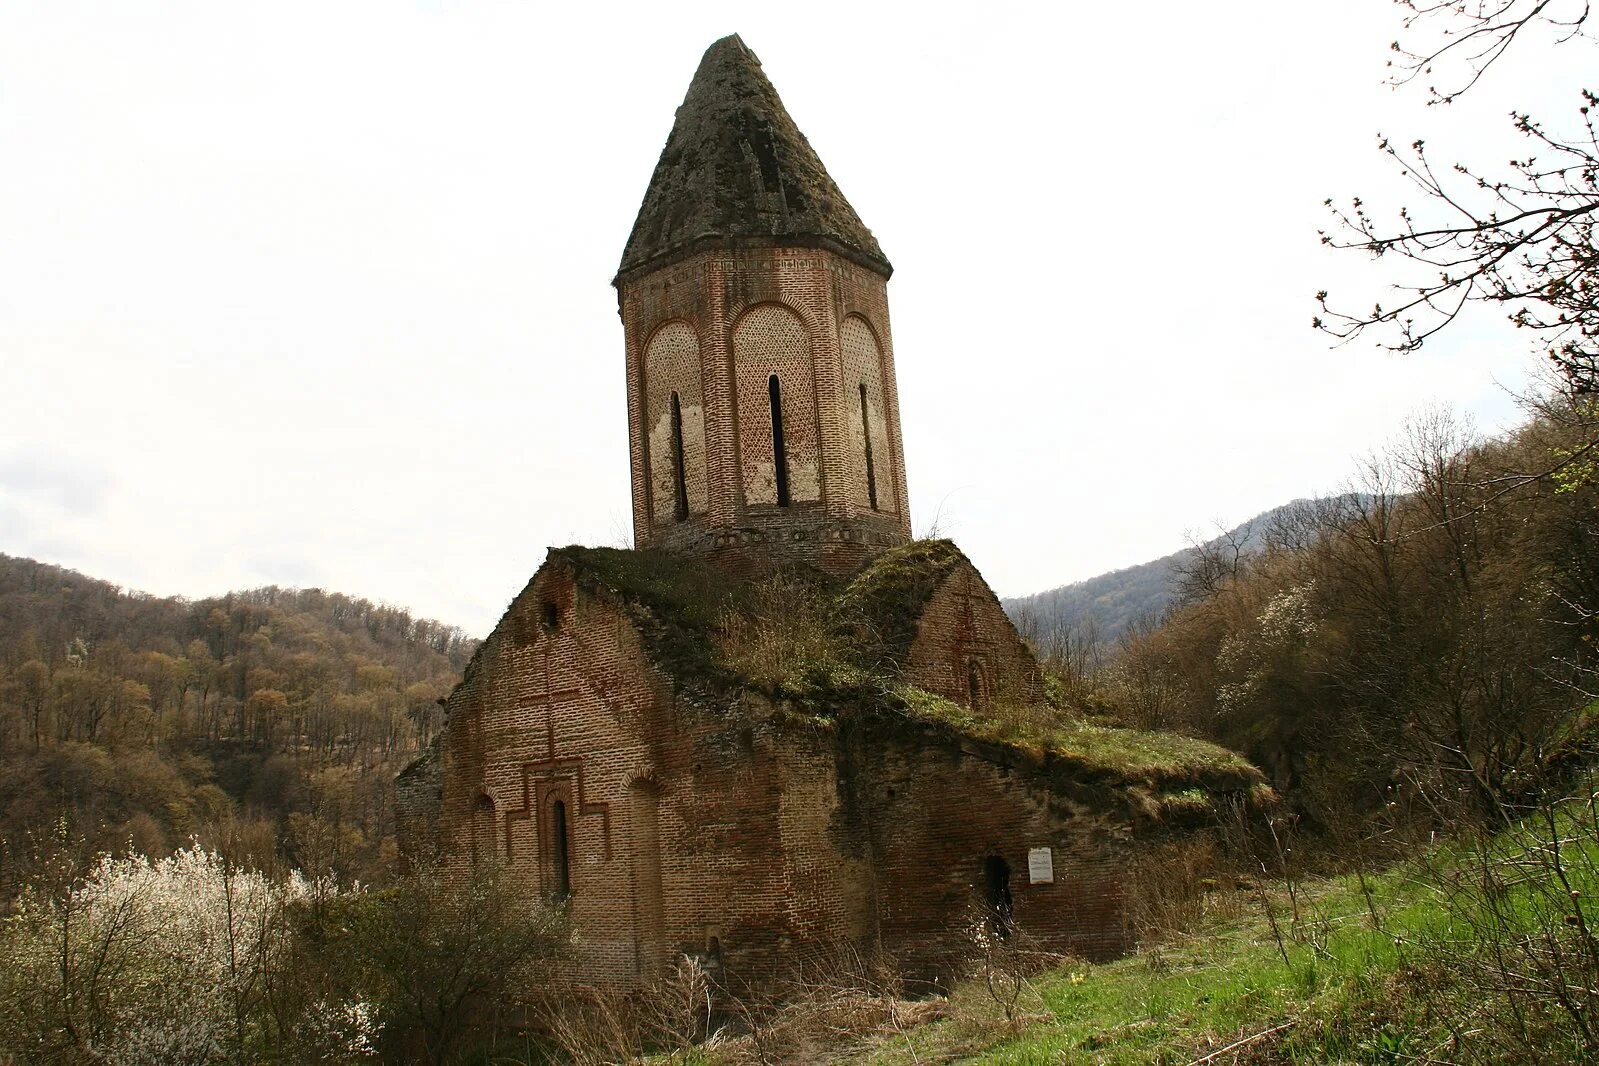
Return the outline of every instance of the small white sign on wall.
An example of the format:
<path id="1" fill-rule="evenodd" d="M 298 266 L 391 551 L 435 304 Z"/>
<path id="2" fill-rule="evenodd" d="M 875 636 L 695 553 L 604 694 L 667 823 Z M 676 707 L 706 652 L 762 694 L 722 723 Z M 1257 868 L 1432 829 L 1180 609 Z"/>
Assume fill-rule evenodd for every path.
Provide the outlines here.
<path id="1" fill-rule="evenodd" d="M 1052 852 L 1049 847 L 1029 848 L 1028 859 L 1029 883 L 1034 884 L 1052 884 L 1054 880 Z"/>

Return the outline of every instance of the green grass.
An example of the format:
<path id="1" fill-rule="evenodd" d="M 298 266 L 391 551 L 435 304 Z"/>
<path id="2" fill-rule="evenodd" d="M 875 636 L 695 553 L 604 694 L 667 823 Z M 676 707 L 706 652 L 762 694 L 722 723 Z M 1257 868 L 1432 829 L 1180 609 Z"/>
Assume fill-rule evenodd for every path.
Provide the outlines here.
<path id="1" fill-rule="evenodd" d="M 1299 887 L 1297 905 L 1280 885 L 1266 892 L 1231 888 L 1208 897 L 1208 915 L 1192 932 L 1143 953 L 1104 965 L 1070 964 L 1037 977 L 1020 1004 L 1025 1016 L 1009 1026 L 979 981 L 958 987 L 945 1019 L 877 1043 L 863 1059 L 882 1064 L 939 1062 L 1144 1064 L 1186 1063 L 1240 1039 L 1276 1031 L 1246 1045 L 1244 1062 L 1381 1063 L 1448 1060 L 1449 1019 L 1481 1013 L 1482 989 L 1457 981 L 1459 974 L 1434 949 L 1482 955 L 1487 900 L 1515 934 L 1536 930 L 1550 920 L 1559 929 L 1569 894 L 1544 865 L 1531 873 L 1525 860 L 1552 839 L 1533 822 L 1501 835 L 1491 846 L 1492 868 L 1507 875 L 1486 896 L 1478 890 L 1483 865 L 1464 844 L 1438 849 L 1421 860 L 1368 879 L 1371 903 L 1354 875 L 1311 882 Z M 1572 885 L 1583 898 L 1599 889 L 1599 834 L 1592 822 L 1566 814 L 1560 823 Z M 1535 1061 L 1584 1061 L 1571 1031 L 1554 1011 Z M 1281 947 L 1265 912 L 1268 902 L 1282 936 Z"/>
<path id="2" fill-rule="evenodd" d="M 1022 1003 L 1032 1022 L 1014 1036 L 980 987 L 962 987 L 951 1019 L 906 1034 L 916 1053 L 914 1060 L 905 1041 L 883 1047 L 870 1061 L 881 1063 L 940 1061 L 968 1055 L 978 1061 L 1000 1063 L 1189 1063 L 1204 1046 L 1220 1046 L 1241 1035 L 1263 1032 L 1289 1020 L 1325 1029 L 1318 1018 L 1336 1019 L 1355 1003 L 1381 998 L 1384 982 L 1395 972 L 1400 953 L 1391 932 L 1373 929 L 1360 893 L 1351 881 L 1341 880 L 1318 884 L 1302 906 L 1314 908 L 1316 921 L 1302 924 L 1299 940 L 1290 935 L 1286 898 L 1271 899 L 1285 931 L 1286 965 L 1264 916 L 1216 917 L 1203 931 L 1144 954 L 1102 965 L 1069 965 L 1039 977 Z M 1401 904 L 1388 921 L 1389 930 L 1403 930 L 1428 918 L 1424 903 L 1405 904 L 1395 882 L 1384 881 L 1387 905 Z M 1306 1033 L 1289 1030 L 1284 1034 L 1301 1041 Z"/>
<path id="3" fill-rule="evenodd" d="M 1182 735 L 1096 725 L 1046 707 L 1000 708 L 979 714 L 942 697 L 901 685 L 894 691 L 907 718 L 944 725 L 966 736 L 1013 749 L 1055 766 L 1081 780 L 1109 779 L 1147 789 L 1146 802 L 1160 808 L 1169 804 L 1174 811 L 1203 810 L 1211 814 L 1210 792 L 1249 794 L 1256 802 L 1269 803 L 1274 799 L 1258 770 L 1243 757 L 1217 745 Z"/>

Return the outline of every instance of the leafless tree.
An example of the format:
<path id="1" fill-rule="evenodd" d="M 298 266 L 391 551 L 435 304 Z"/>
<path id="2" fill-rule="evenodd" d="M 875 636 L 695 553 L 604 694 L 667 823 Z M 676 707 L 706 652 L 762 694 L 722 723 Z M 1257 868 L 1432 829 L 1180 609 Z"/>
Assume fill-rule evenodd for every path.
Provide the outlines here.
<path id="1" fill-rule="evenodd" d="M 1460 163 L 1438 166 L 1419 137 L 1407 145 L 1380 135 L 1378 145 L 1422 195 L 1422 209 L 1401 208 L 1393 224 L 1378 220 L 1358 196 L 1342 206 L 1328 200 L 1336 225 L 1321 238 L 1329 246 L 1408 260 L 1422 269 L 1414 278 L 1394 284 L 1394 299 L 1363 312 L 1330 305 L 1327 291 L 1317 294 L 1322 311 L 1313 324 L 1343 341 L 1374 330 L 1391 351 L 1414 351 L 1453 322 L 1472 301 L 1499 305 L 1517 327 L 1534 331 L 1537 345 L 1574 390 L 1588 394 L 1599 389 L 1599 257 L 1593 221 L 1599 210 L 1599 142 L 1592 113 L 1599 97 L 1584 89 L 1573 129 L 1562 132 L 1525 112 L 1512 112 L 1513 128 L 1528 141 L 1527 155 L 1489 171 Z M 1447 78 L 1444 89 L 1429 83 L 1431 102 L 1447 104 L 1472 87 L 1514 44 L 1539 26 L 1552 30 L 1558 43 L 1582 37 L 1590 12 L 1588 0 L 1396 0 L 1406 11 L 1405 28 L 1420 44 L 1395 43 L 1394 80 L 1398 85 L 1437 75 Z"/>
<path id="2" fill-rule="evenodd" d="M 1237 577 L 1243 567 L 1253 539 L 1247 527 L 1223 529 L 1218 522 L 1216 536 L 1201 542 L 1197 535 L 1190 535 L 1190 549 L 1187 555 L 1173 565 L 1173 575 L 1179 603 L 1189 603 L 1208 598 L 1216 594 L 1223 585 Z"/>

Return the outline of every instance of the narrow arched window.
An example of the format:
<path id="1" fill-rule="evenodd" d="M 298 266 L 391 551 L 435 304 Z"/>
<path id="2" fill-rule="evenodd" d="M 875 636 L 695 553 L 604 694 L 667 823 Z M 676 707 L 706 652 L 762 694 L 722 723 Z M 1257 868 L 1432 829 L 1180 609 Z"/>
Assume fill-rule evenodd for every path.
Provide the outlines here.
<path id="1" fill-rule="evenodd" d="M 557 901 L 563 901 L 569 899 L 571 895 L 568 830 L 566 804 L 558 799 L 553 805 L 551 818 L 554 872 L 554 896 Z"/>
<path id="2" fill-rule="evenodd" d="M 495 806 L 492 799 L 485 793 L 480 793 L 475 799 L 472 806 L 472 856 L 474 865 L 491 860 L 496 855 L 495 830 Z"/>
<path id="3" fill-rule="evenodd" d="M 862 429 L 863 433 L 865 466 L 869 504 L 872 510 L 879 510 L 873 451 L 866 384 L 862 381 L 859 385 L 859 394 Z"/>
<path id="4" fill-rule="evenodd" d="M 777 375 L 773 374 L 769 378 L 769 393 L 771 413 L 774 472 L 775 473 L 777 506 L 788 506 L 790 501 L 787 458 L 784 439 L 781 386 Z"/>
<path id="5" fill-rule="evenodd" d="M 974 658 L 968 665 L 968 675 L 967 679 L 969 700 L 968 705 L 973 710 L 981 710 L 986 708 L 987 700 L 987 692 L 986 679 L 981 666 Z"/>
<path id="6" fill-rule="evenodd" d="M 675 517 L 679 522 L 688 518 L 689 510 L 686 481 L 683 424 L 679 393 L 673 390 L 670 400 L 671 432 L 671 450 L 675 499 Z"/>
<path id="7" fill-rule="evenodd" d="M 1013 927 L 1013 899 L 1010 884 L 1010 866 L 1001 856 L 991 855 L 983 861 L 984 894 L 990 927 L 998 938 L 1007 939 Z"/>

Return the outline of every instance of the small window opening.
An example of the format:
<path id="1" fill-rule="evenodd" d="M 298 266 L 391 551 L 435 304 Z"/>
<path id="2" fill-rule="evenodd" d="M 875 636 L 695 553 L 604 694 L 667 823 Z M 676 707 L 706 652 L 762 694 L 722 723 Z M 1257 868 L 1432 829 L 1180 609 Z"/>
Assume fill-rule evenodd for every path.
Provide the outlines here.
<path id="1" fill-rule="evenodd" d="M 973 710 L 981 710 L 986 709 L 987 703 L 986 680 L 981 666 L 975 659 L 969 662 L 967 683 L 968 687 L 969 707 Z"/>
<path id="2" fill-rule="evenodd" d="M 1011 871 L 1008 863 L 1001 856 L 993 855 L 986 858 L 983 863 L 985 901 L 988 911 L 988 920 L 995 934 L 1001 939 L 1008 938 L 1013 927 L 1013 899 L 1010 886 Z"/>
<path id="3" fill-rule="evenodd" d="M 558 799 L 552 806 L 552 825 L 554 872 L 554 896 L 557 901 L 565 901 L 571 897 L 571 888 L 566 804 Z"/>
<path id="4" fill-rule="evenodd" d="M 558 627 L 560 620 L 560 613 L 559 606 L 552 601 L 546 601 L 541 606 L 541 616 L 544 627 L 552 630 Z"/>
<path id="5" fill-rule="evenodd" d="M 496 853 L 495 840 L 495 806 L 492 798 L 485 793 L 480 792 L 473 800 L 472 809 L 472 859 L 474 866 L 491 858 Z"/>
<path id="6" fill-rule="evenodd" d="M 863 381 L 859 386 L 859 393 L 864 445 L 864 452 L 869 506 L 875 511 L 879 509 L 875 472 L 870 420 L 868 411 L 867 388 Z"/>
<path id="7" fill-rule="evenodd" d="M 675 501 L 675 517 L 679 522 L 688 518 L 689 510 L 686 483 L 683 424 L 679 394 L 674 391 L 671 395 L 670 413 L 671 417 L 671 442 Z"/>
<path id="8" fill-rule="evenodd" d="M 778 376 L 774 374 L 769 377 L 769 392 L 771 411 L 773 446 L 773 456 L 778 506 L 788 506 L 790 502 L 788 474 L 782 414 L 781 388 Z"/>

